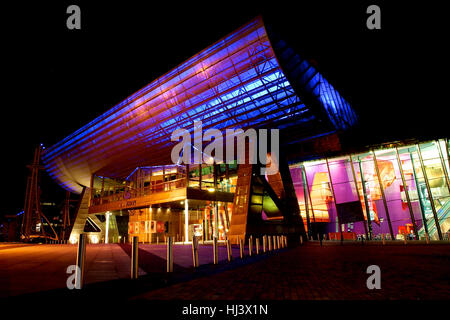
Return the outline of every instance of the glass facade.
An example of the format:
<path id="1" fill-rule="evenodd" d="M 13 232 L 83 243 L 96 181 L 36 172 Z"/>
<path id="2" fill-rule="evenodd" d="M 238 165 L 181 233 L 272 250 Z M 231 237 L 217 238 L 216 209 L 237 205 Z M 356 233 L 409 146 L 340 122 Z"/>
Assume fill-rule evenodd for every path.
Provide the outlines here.
<path id="1" fill-rule="evenodd" d="M 448 239 L 450 226 L 449 152 L 447 140 L 441 140 L 406 146 L 391 145 L 387 148 L 378 149 L 363 153 L 305 162 L 289 165 L 302 217 L 309 236 L 315 238 L 318 233 L 326 234 L 328 239 L 381 239 L 383 235 L 387 239 L 425 239 L 427 234 L 431 240 Z"/>

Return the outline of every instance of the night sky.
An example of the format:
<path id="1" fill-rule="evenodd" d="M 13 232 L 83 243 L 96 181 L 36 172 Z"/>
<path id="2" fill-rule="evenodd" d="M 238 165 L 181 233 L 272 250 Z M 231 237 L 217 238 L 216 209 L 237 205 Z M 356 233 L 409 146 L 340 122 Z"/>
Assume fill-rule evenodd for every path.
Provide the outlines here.
<path id="1" fill-rule="evenodd" d="M 361 125 L 368 137 L 390 138 L 442 136 L 446 135 L 444 110 L 449 106 L 440 97 L 447 89 L 443 89 L 443 48 L 448 37 L 443 28 L 445 10 L 437 6 L 418 6 L 407 2 L 395 1 L 397 6 L 381 1 L 291 1 L 252 2 L 214 1 L 203 2 L 185 1 L 182 5 L 172 1 L 163 1 L 156 6 L 156 1 L 91 2 L 74 0 L 51 3 L 46 1 L 24 2 L 2 6 L 2 75 L 3 79 L 2 110 L 2 174 L 0 215 L 22 211 L 27 173 L 26 164 L 31 162 L 35 146 L 40 143 L 51 146 L 166 72 L 259 14 L 275 27 L 303 57 L 313 61 L 325 77 L 357 111 L 361 118 Z M 366 25 L 366 7 L 372 3 L 381 6 L 381 30 L 367 30 Z M 81 30 L 67 30 L 66 25 L 66 8 L 71 4 L 78 4 L 81 9 Z M 46 181 L 43 185 L 43 198 L 56 201 L 64 192 L 55 184 Z"/>

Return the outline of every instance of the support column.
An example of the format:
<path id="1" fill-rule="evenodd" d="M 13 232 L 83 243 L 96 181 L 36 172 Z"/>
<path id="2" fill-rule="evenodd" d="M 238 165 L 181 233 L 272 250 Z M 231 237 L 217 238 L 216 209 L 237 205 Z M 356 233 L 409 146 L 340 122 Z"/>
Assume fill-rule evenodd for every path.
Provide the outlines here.
<path id="1" fill-rule="evenodd" d="M 106 223 L 105 240 L 105 244 L 108 244 L 109 242 L 109 224 L 111 212 L 107 211 L 105 214 L 106 216 L 106 220 L 105 225 Z"/>
<path id="2" fill-rule="evenodd" d="M 416 144 L 417 151 L 418 153 L 422 171 L 426 186 L 428 194 L 429 200 L 432 210 L 439 238 L 439 240 L 443 240 L 442 234 L 438 218 L 437 213 L 435 206 L 434 201 L 429 183 L 429 182 L 423 160 L 419 144 Z"/>
<path id="3" fill-rule="evenodd" d="M 388 208 L 387 203 L 385 196 L 384 189 L 380 175 L 376 157 L 375 150 L 372 150 L 373 155 L 373 159 L 376 172 L 380 188 L 380 190 L 382 197 L 385 211 L 387 219 L 388 219 L 388 224 L 391 236 L 392 239 L 395 240 L 395 237 L 393 231 Z"/>
<path id="4" fill-rule="evenodd" d="M 313 216 L 314 230 L 311 229 L 311 235 L 310 233 L 308 239 L 310 239 L 312 232 L 316 230 L 317 228 L 314 211 L 311 194 L 309 187 L 309 183 L 307 177 L 306 171 L 304 166 L 305 165 L 301 164 L 302 172 L 303 178 L 304 176 L 304 181 L 306 184 L 306 189 L 308 197 L 305 199 L 305 203 L 309 199 L 311 207 L 311 212 Z"/>
<path id="5" fill-rule="evenodd" d="M 329 167 L 328 158 L 325 158 L 328 172 L 329 176 L 330 186 L 330 188 L 332 192 L 333 200 L 335 205 L 336 211 L 336 217 L 339 228 L 340 233 L 341 237 L 341 241 L 343 241 L 343 238 L 342 225 L 340 222 L 339 216 L 336 203 L 336 198 L 334 190 L 334 188 L 332 180 L 331 172 Z"/>
<path id="6" fill-rule="evenodd" d="M 415 237 L 418 241 L 419 238 L 415 219 L 410 199 L 409 192 L 406 181 L 405 179 L 403 170 L 402 165 L 397 147 L 395 147 L 397 160 L 402 180 L 402 182 L 404 189 L 410 214 L 411 221 L 413 225 L 414 235 L 415 233 Z"/>
<path id="7" fill-rule="evenodd" d="M 372 225 L 371 220 L 370 209 L 368 201 L 366 188 L 364 176 L 363 171 L 362 164 L 360 159 L 358 159 L 358 162 L 360 171 L 362 188 L 365 205 L 366 209 L 367 217 L 367 221 L 369 237 L 370 241 L 373 237 Z"/>
<path id="8" fill-rule="evenodd" d="M 359 203 L 361 200 L 358 185 L 353 163 L 352 155 L 350 155 L 349 158 L 352 171 L 352 175 L 353 177 L 357 195 Z M 369 235 L 367 226 L 365 220 L 363 220 L 363 224 L 367 240 L 368 238 L 369 240 Z M 366 215 L 369 220 L 370 218 L 370 213 L 369 208 L 366 207 Z"/>

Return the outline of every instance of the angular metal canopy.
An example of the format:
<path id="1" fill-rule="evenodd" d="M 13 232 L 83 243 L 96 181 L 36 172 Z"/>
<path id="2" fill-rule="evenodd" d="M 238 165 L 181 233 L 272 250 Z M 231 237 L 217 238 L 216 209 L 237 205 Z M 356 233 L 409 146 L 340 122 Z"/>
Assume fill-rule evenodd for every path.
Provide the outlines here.
<path id="1" fill-rule="evenodd" d="M 294 53 L 280 39 L 270 39 L 261 17 L 257 17 L 234 32 L 215 43 L 149 84 L 60 142 L 45 150 L 42 160 L 48 172 L 60 185 L 71 192 L 80 193 L 83 186 L 89 186 L 92 174 L 118 178 L 128 176 L 137 166 L 166 164 L 170 163 L 170 150 L 175 143 L 170 140 L 173 131 L 180 128 L 192 130 L 194 121 L 203 121 L 203 129 L 216 128 L 220 130 L 255 127 L 298 126 L 299 130 L 307 123 L 325 132 L 349 128 L 356 122 L 356 116 L 349 105 L 317 71 L 314 67 Z"/>

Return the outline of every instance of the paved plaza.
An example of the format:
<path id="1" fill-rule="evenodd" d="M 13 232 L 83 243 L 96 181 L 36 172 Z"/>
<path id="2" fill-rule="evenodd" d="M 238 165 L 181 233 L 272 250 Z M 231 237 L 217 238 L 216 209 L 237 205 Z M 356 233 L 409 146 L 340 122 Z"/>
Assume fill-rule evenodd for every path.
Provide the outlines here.
<path id="1" fill-rule="evenodd" d="M 337 300 L 348 299 L 355 300 L 413 299 L 450 299 L 450 245 L 362 245 L 358 244 L 344 245 L 320 245 L 316 242 L 259 256 L 239 258 L 239 247 L 233 247 L 233 262 L 228 264 L 225 246 L 219 246 L 219 265 L 212 265 L 212 246 L 200 244 L 199 253 L 200 269 L 192 269 L 192 253 L 190 245 L 174 245 L 174 274 L 166 274 L 166 245 L 139 245 L 139 280 L 130 280 L 130 256 L 131 248 L 129 244 L 88 245 L 84 293 L 105 292 L 131 301 L 180 299 L 193 300 Z M 0 297 L 57 293 L 63 295 L 70 291 L 66 287 L 66 270 L 69 265 L 75 264 L 77 247 L 73 245 L 17 245 L 0 245 Z M 369 265 L 378 265 L 381 270 L 381 290 L 369 290 L 365 284 L 369 275 L 365 272 Z"/>

